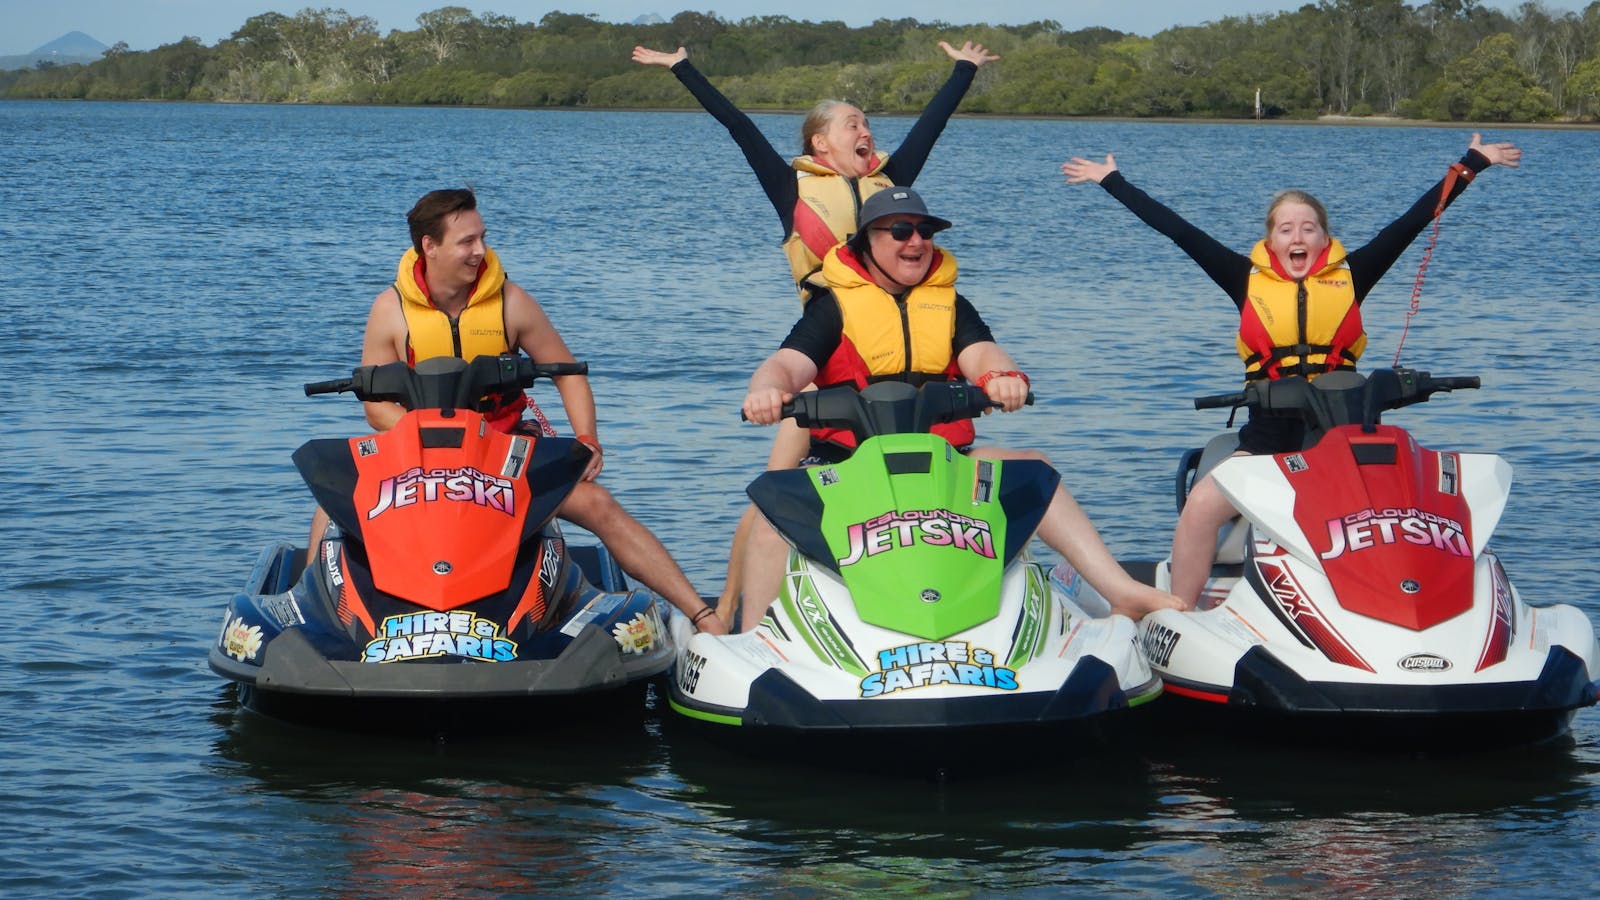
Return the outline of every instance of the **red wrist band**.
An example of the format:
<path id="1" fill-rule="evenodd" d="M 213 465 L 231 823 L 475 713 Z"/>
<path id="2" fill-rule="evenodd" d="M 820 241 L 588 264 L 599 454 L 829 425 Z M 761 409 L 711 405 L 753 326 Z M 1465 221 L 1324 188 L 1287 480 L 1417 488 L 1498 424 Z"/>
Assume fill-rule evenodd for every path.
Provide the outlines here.
<path id="1" fill-rule="evenodd" d="M 1019 371 L 1003 371 L 991 370 L 980 376 L 974 383 L 980 390 L 985 389 L 988 382 L 997 377 L 1014 377 L 1022 379 L 1025 384 L 1031 388 L 1031 382 L 1027 375 Z"/>

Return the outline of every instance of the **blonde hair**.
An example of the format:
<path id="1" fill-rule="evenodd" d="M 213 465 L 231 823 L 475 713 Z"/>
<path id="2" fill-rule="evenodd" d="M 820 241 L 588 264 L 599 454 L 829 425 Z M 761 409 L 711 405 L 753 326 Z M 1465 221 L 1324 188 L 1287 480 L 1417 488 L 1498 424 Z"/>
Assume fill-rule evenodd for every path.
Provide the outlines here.
<path id="1" fill-rule="evenodd" d="M 855 105 L 842 100 L 826 99 L 817 103 L 807 114 L 802 124 L 801 133 L 801 155 L 810 155 L 815 152 L 811 144 L 812 138 L 825 130 L 832 121 L 840 108 L 859 109 Z"/>
<path id="2" fill-rule="evenodd" d="M 1303 204 L 1313 209 L 1325 234 L 1330 233 L 1326 209 L 1322 203 L 1312 195 L 1302 190 L 1294 189 L 1286 189 L 1275 194 L 1268 206 L 1265 223 L 1266 235 L 1270 237 L 1273 230 L 1276 212 L 1281 205 L 1291 202 Z"/>

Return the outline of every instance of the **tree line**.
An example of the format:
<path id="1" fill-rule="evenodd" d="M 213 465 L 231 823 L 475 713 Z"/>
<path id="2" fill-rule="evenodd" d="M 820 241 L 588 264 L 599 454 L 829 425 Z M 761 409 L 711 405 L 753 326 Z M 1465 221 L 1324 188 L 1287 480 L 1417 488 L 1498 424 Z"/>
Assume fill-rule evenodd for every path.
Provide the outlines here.
<path id="1" fill-rule="evenodd" d="M 1473 0 L 1318 0 L 1290 11 L 1167 29 L 1147 38 L 1100 27 L 1069 31 L 1049 20 L 1008 27 L 882 18 L 862 28 L 767 15 L 733 21 L 689 11 L 655 24 L 613 24 L 585 15 L 551 12 L 534 24 L 452 5 L 418 15 L 415 29 L 380 34 L 374 19 L 330 7 L 256 15 L 213 47 L 191 37 L 144 52 L 119 43 L 90 65 L 51 65 L 0 73 L 0 94 L 9 98 L 619 108 L 692 108 L 694 99 L 666 72 L 630 62 L 631 47 L 688 48 L 691 60 L 737 104 L 745 109 L 804 109 L 823 97 L 845 98 L 871 112 L 916 112 L 947 77 L 950 64 L 936 42 L 976 40 L 1003 57 L 982 69 L 962 106 L 963 112 L 1020 115 L 1247 118 L 1254 116 L 1386 115 L 1418 119 L 1517 122 L 1594 120 L 1600 112 L 1600 1 L 1578 12 L 1556 13 L 1541 3 L 1525 2 L 1508 15 Z"/>

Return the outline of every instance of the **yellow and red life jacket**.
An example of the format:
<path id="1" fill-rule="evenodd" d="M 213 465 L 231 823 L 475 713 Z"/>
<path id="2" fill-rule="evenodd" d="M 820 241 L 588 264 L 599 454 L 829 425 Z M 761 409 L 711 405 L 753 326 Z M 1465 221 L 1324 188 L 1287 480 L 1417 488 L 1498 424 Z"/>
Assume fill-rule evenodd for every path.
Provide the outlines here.
<path id="1" fill-rule="evenodd" d="M 466 306 L 457 318 L 452 318 L 431 301 L 425 277 L 425 261 L 414 248 L 407 250 L 400 260 L 394 287 L 398 294 L 407 325 L 407 363 L 414 366 L 420 360 L 451 355 L 469 361 L 481 355 L 496 355 L 515 351 L 509 341 L 504 316 L 504 289 L 506 275 L 494 251 L 487 248 Z M 514 395 L 501 398 L 496 406 L 485 414 L 492 426 L 501 431 L 509 431 L 519 422 L 522 413 L 529 405 L 525 394 L 518 392 Z"/>
<path id="2" fill-rule="evenodd" d="M 805 280 L 819 272 L 827 252 L 857 231 L 857 217 L 862 203 L 870 196 L 893 185 L 881 172 L 888 159 L 888 154 L 878 150 L 875 164 L 869 173 L 858 178 L 843 175 L 808 156 L 796 157 L 791 164 L 795 171 L 798 194 L 793 219 L 793 229 L 782 245 L 802 302 L 809 300 L 812 292 Z"/>
<path id="3" fill-rule="evenodd" d="M 1309 378 L 1338 369 L 1353 369 L 1367 342 L 1344 248 L 1337 240 L 1332 240 L 1304 279 L 1297 281 L 1289 276 L 1263 240 L 1256 243 L 1250 257 L 1253 265 L 1243 305 L 1236 347 L 1245 365 L 1247 381 L 1301 374 Z"/>
<path id="4" fill-rule="evenodd" d="M 863 263 L 844 245 L 827 253 L 821 270 L 838 302 L 842 323 L 841 343 L 814 379 L 819 387 L 848 384 L 860 389 L 875 381 L 897 380 L 915 384 L 953 379 L 959 372 L 953 350 L 955 336 L 957 263 L 954 257 L 937 248 L 927 276 L 898 300 L 873 282 Z M 935 426 L 932 430 L 957 447 L 968 447 L 976 437 L 972 421 L 967 419 Z M 855 436 L 841 429 L 813 429 L 813 439 L 855 447 Z"/>

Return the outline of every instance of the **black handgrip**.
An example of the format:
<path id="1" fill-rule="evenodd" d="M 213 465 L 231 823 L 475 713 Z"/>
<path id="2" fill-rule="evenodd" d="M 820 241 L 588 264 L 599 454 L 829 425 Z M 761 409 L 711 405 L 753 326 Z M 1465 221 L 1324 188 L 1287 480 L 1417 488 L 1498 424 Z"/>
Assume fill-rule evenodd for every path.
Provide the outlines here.
<path id="1" fill-rule="evenodd" d="M 1230 393 L 1199 397 L 1194 400 L 1194 407 L 1198 410 L 1218 408 L 1230 408 L 1243 405 L 1245 401 L 1245 396 L 1243 392 L 1232 392 Z"/>
<path id="2" fill-rule="evenodd" d="M 1023 406 L 1034 406 L 1036 401 L 1035 394 L 1031 391 L 1027 393 Z M 985 406 L 990 409 L 1003 409 L 1003 404 L 997 401 L 992 400 L 988 400 Z"/>
<path id="3" fill-rule="evenodd" d="M 570 363 L 535 363 L 535 372 L 538 377 L 559 377 L 571 375 L 587 375 L 589 365 L 585 362 L 572 362 Z"/>
<path id="4" fill-rule="evenodd" d="M 1459 389 L 1477 389 L 1481 387 L 1481 378 L 1477 376 L 1450 376 L 1448 377 L 1435 377 L 1431 379 L 1433 386 L 1437 389 L 1448 391 Z"/>
<path id="5" fill-rule="evenodd" d="M 304 391 L 306 396 L 346 392 L 354 389 L 354 381 L 351 377 L 304 384 Z"/>
<path id="6" fill-rule="evenodd" d="M 792 417 L 798 409 L 796 401 L 792 399 L 783 403 L 780 408 L 779 419 L 784 419 Z M 740 422 L 751 422 L 741 406 L 739 413 Z"/>

